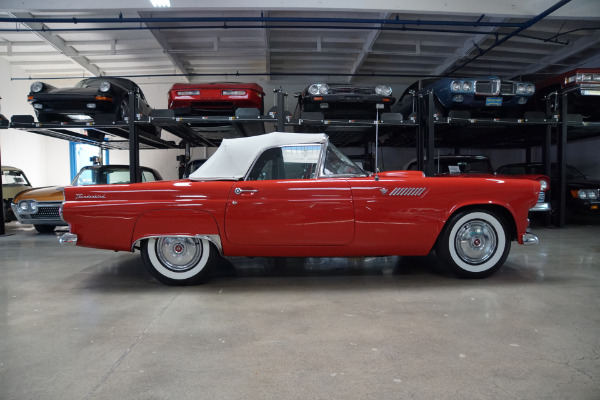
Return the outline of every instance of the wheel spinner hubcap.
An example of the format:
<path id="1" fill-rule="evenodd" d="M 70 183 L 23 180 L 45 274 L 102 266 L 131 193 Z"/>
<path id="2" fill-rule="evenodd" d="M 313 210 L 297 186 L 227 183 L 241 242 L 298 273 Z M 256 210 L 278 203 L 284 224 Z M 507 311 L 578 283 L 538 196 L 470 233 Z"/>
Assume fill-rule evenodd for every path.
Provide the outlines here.
<path id="1" fill-rule="evenodd" d="M 470 264 L 481 264 L 485 262 L 495 254 L 497 247 L 497 234 L 494 228 L 486 222 L 481 220 L 477 220 L 467 222 L 461 226 L 456 235 L 455 244 L 455 248 L 458 255 L 462 260 Z"/>
<path id="2" fill-rule="evenodd" d="M 161 263 L 167 268 L 176 272 L 183 272 L 195 267 L 198 263 L 202 256 L 202 247 L 201 243 L 198 239 L 181 237 L 167 237 L 165 238 L 159 238 L 156 242 L 156 254 Z"/>

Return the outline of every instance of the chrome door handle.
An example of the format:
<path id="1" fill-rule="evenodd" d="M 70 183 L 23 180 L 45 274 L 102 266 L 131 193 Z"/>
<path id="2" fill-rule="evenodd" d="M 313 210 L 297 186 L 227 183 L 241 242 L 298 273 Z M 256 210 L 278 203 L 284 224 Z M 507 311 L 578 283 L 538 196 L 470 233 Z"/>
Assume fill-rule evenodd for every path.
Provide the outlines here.
<path id="1" fill-rule="evenodd" d="M 236 188 L 234 191 L 235 194 L 253 193 L 257 193 L 258 191 L 259 190 L 251 189 L 246 189 Z"/>

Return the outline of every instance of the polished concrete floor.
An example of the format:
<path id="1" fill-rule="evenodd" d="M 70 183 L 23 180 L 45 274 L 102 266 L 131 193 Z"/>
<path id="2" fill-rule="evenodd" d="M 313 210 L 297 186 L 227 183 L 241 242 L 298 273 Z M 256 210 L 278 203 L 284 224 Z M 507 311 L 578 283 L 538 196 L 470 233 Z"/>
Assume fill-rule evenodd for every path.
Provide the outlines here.
<path id="1" fill-rule="evenodd" d="M 10 223 L 5 236 L 0 236 L 0 399 L 403 399 L 519 399 L 600 400 L 600 224 L 570 226 L 565 229 L 536 228 L 541 243 L 536 247 L 514 246 L 506 264 L 496 275 L 484 280 L 458 280 L 434 266 L 434 257 L 416 258 L 324 259 L 293 260 L 233 259 L 234 267 L 214 277 L 205 285 L 185 288 L 162 286 L 144 270 L 139 255 L 57 245 L 58 233 L 41 235 L 28 226 Z"/>

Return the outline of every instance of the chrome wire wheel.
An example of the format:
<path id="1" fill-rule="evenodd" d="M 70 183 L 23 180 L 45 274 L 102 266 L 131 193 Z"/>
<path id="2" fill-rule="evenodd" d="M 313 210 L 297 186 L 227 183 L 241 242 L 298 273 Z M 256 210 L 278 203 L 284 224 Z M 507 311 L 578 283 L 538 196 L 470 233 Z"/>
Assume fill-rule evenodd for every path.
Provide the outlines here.
<path id="1" fill-rule="evenodd" d="M 455 241 L 455 247 L 457 255 L 464 261 L 469 264 L 478 265 L 488 260 L 497 251 L 497 235 L 495 229 L 485 221 L 479 220 L 474 221 L 470 221 L 462 225 L 457 231 Z"/>
<path id="2" fill-rule="evenodd" d="M 156 250 L 156 254 L 160 262 L 167 268 L 175 272 L 183 272 L 188 270 L 197 265 L 202 256 L 203 250 L 199 240 L 195 238 L 181 237 L 162 237 L 157 239 L 155 244 Z"/>

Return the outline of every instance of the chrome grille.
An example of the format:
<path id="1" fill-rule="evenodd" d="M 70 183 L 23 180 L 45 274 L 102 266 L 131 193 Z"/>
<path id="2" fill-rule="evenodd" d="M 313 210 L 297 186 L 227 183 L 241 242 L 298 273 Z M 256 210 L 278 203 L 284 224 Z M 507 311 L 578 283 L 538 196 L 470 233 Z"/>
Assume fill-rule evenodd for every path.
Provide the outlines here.
<path id="1" fill-rule="evenodd" d="M 492 80 L 488 81 L 475 81 L 475 93 L 479 95 L 496 95 L 500 93 L 500 84 L 501 84 L 500 80 Z"/>
<path id="2" fill-rule="evenodd" d="M 330 87 L 330 94 L 370 94 L 374 93 L 372 88 L 368 88 L 346 87 L 338 87 L 332 86 L 334 87 Z"/>
<path id="3" fill-rule="evenodd" d="M 501 94 L 506 95 L 514 95 L 516 92 L 516 85 L 512 83 L 503 83 L 502 82 L 500 92 L 501 90 Z"/>
<path id="4" fill-rule="evenodd" d="M 59 206 L 40 206 L 37 213 L 31 215 L 32 220 L 33 219 L 41 219 L 56 218 L 60 218 L 59 213 Z"/>

